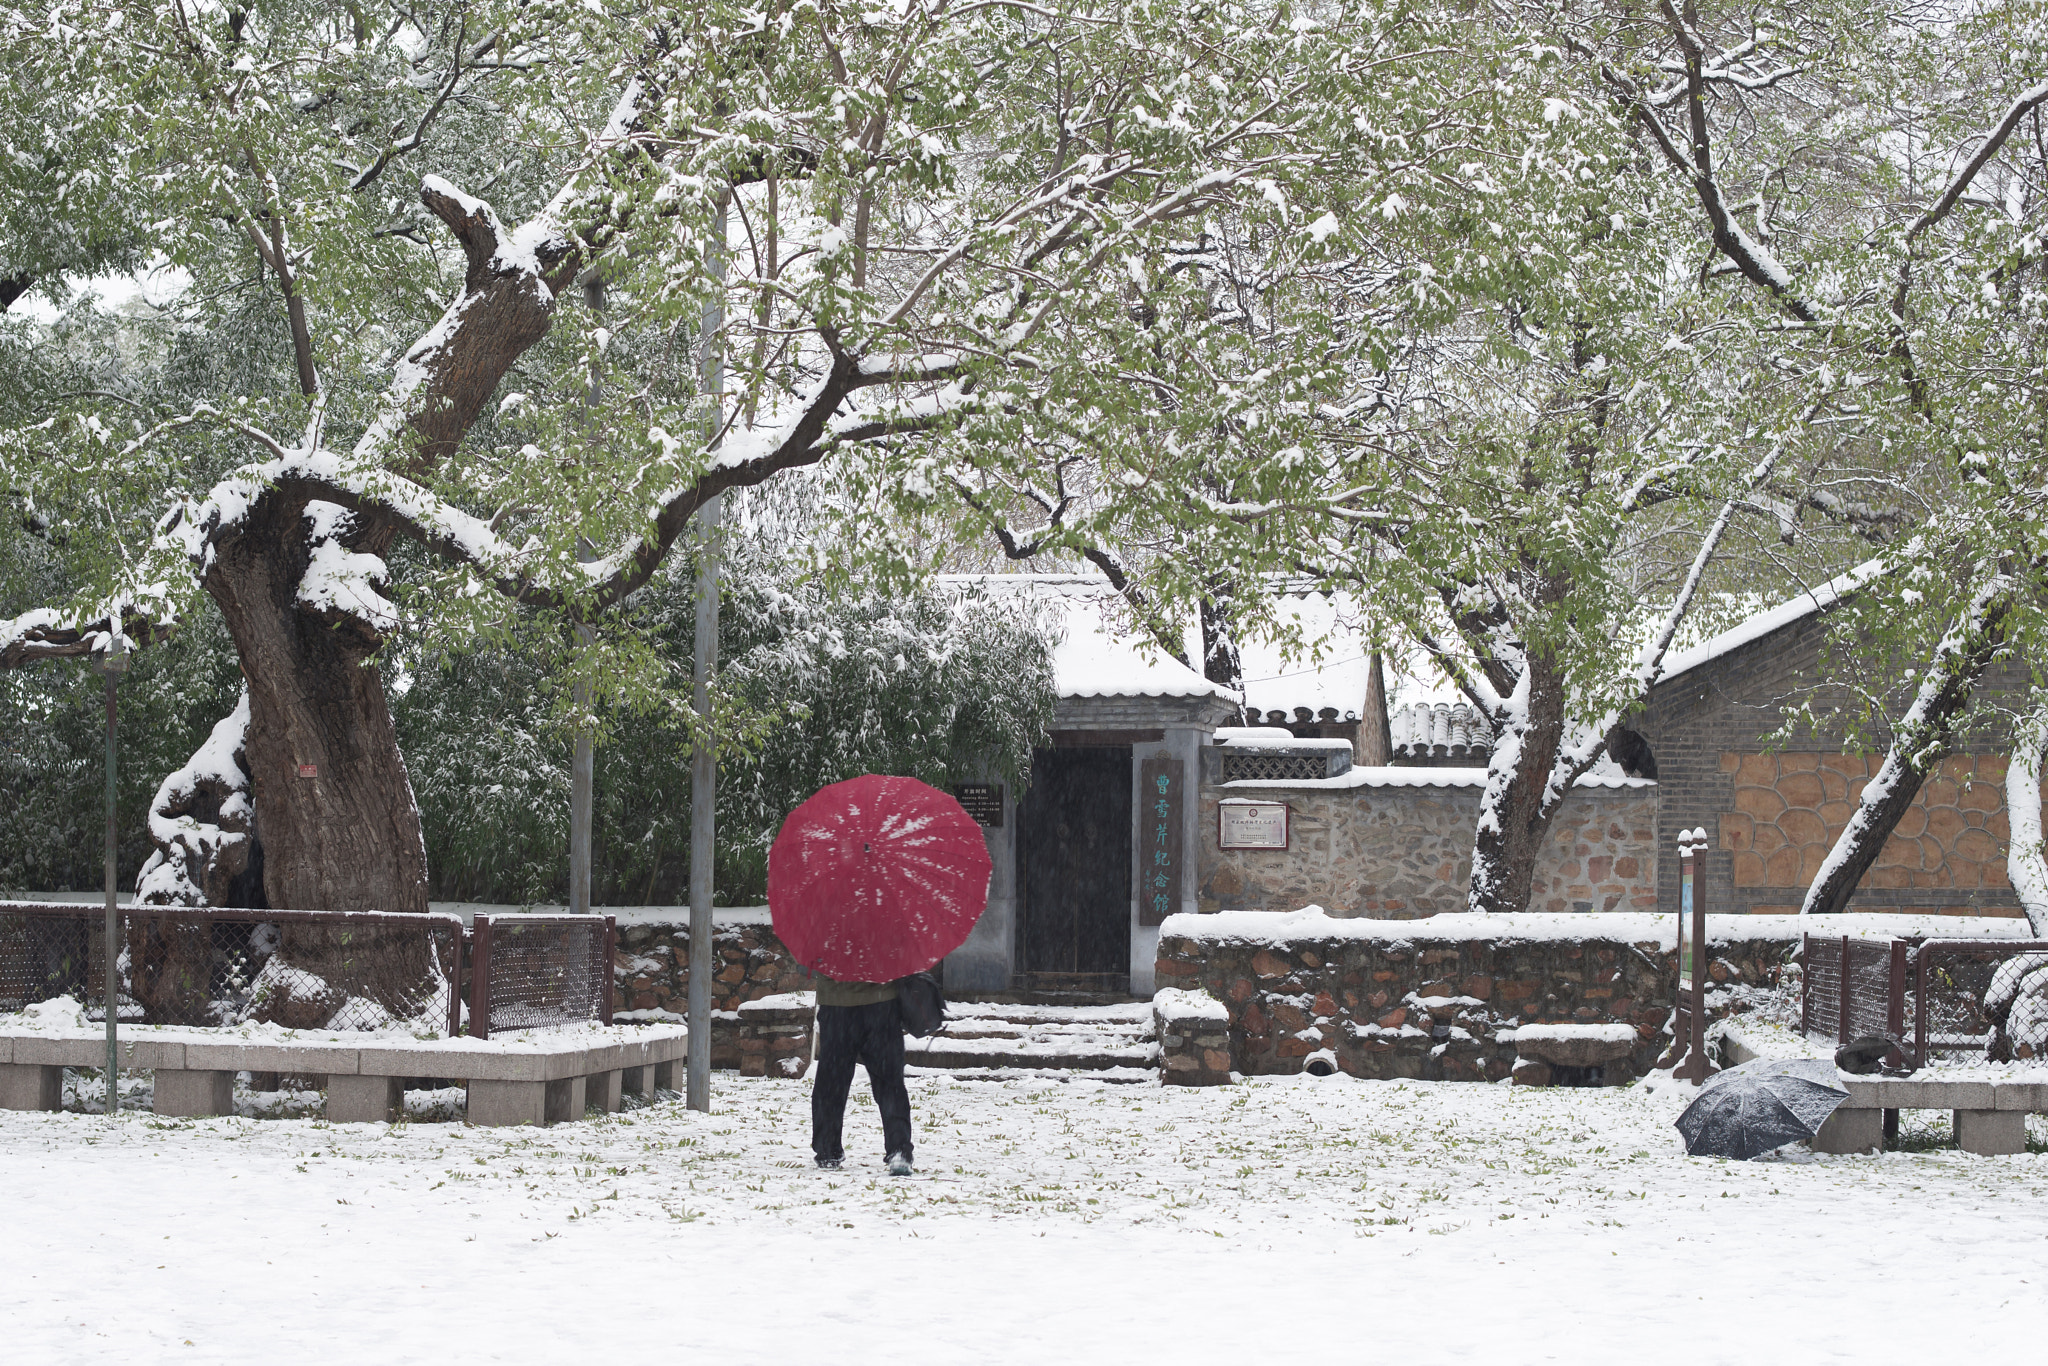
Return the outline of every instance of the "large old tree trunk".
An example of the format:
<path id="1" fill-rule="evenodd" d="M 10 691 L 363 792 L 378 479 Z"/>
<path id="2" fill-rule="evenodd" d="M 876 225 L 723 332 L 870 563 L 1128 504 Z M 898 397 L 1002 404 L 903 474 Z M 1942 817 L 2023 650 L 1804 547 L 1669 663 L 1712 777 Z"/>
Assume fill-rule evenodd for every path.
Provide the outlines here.
<path id="1" fill-rule="evenodd" d="M 271 908 L 424 912 L 428 876 L 420 818 L 374 658 L 394 620 L 375 587 L 382 560 L 368 567 L 359 594 L 307 591 L 316 549 L 328 541 L 330 555 L 382 557 L 399 529 L 395 521 L 374 511 L 347 513 L 285 476 L 208 529 L 202 585 L 217 603 L 235 642 L 248 689 L 248 725 L 242 748 L 260 842 L 263 899 Z M 460 238 L 469 262 L 463 292 L 401 364 L 383 414 L 356 450 L 359 461 L 383 461 L 416 478 L 453 451 L 512 363 L 548 333 L 558 290 L 574 274 L 576 244 L 553 228 L 528 226 L 517 251 L 499 253 L 500 238 L 510 235 L 485 205 L 429 178 L 421 198 Z M 219 870 L 192 868 L 190 882 L 212 900 Z"/>
<path id="2" fill-rule="evenodd" d="M 424 912 L 427 900 L 425 851 L 419 817 L 374 657 L 382 641 L 374 625 L 348 612 L 314 609 L 297 598 L 312 553 L 304 500 L 272 495 L 259 500 L 233 538 L 220 543 L 204 582 L 232 633 L 248 683 L 249 724 L 243 752 L 262 841 L 265 900 L 275 908 Z"/>

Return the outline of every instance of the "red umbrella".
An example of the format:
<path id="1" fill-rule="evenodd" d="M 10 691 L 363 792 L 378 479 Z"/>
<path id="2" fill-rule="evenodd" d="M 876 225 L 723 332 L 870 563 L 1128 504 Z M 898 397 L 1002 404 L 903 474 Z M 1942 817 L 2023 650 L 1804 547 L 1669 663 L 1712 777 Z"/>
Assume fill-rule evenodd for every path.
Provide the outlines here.
<path id="1" fill-rule="evenodd" d="M 791 813 L 775 840 L 769 855 L 768 895 L 777 934 L 798 961 L 839 981 L 887 981 L 930 968 L 964 941 L 985 908 L 992 865 L 980 827 L 951 796 L 912 778 L 868 775 L 824 787 Z"/>

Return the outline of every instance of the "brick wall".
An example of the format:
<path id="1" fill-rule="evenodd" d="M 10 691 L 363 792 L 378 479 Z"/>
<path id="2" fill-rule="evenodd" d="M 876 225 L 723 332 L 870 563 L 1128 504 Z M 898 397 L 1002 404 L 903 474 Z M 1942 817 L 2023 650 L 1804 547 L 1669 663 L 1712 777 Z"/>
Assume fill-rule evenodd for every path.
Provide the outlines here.
<path id="1" fill-rule="evenodd" d="M 1784 706 L 1811 701 L 1816 715 L 1855 714 L 1865 705 L 1860 691 L 1816 681 L 1839 666 L 1822 658 L 1828 630 L 1825 614 L 1815 613 L 1658 685 L 1634 726 L 1651 746 L 1658 768 L 1660 803 L 1656 840 L 1665 849 L 1682 829 L 1705 827 L 1714 843 L 1707 857 L 1709 905 L 1716 911 L 1755 912 L 1794 910 L 1882 754 L 1844 756 L 1840 726 L 1802 732 L 1774 750 L 1765 738 L 1780 726 Z M 2003 916 L 2020 914 L 2004 870 L 2007 834 L 2002 785 L 2006 731 L 1994 722 L 1970 734 L 1923 791 L 1850 902 L 1850 909 Z M 2008 667 L 1989 673 L 1979 695 L 1990 702 L 2018 691 L 2022 676 Z M 1677 859 L 1664 860 L 1658 871 L 1665 905 L 1677 898 Z"/>
<path id="2" fill-rule="evenodd" d="M 1464 909 L 1480 789 L 1469 771 L 1428 770 L 1443 781 L 1435 785 L 1234 784 L 1202 791 L 1199 907 L 1203 910 L 1287 910 L 1319 904 L 1333 915 L 1409 919 Z M 1538 865 L 1531 911 L 1574 912 L 1656 909 L 1656 788 L 1639 786 L 1576 788 L 1559 812 Z M 1217 805 L 1225 797 L 1286 802 L 1291 808 L 1289 850 L 1222 850 L 1218 845 Z M 1397 770 L 1412 782 L 1425 771 Z"/>

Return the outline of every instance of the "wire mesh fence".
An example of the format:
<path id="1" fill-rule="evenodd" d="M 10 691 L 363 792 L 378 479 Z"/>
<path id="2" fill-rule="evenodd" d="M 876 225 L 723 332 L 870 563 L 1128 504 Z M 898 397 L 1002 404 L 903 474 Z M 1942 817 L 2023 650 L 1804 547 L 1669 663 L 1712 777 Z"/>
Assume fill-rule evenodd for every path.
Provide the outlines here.
<path id="1" fill-rule="evenodd" d="M 1871 939 L 1808 936 L 1802 942 L 1802 1031 L 1810 1038 L 1844 1044 L 1855 1038 L 1881 1035 L 1902 1045 L 1892 1061 L 1918 1067 L 1945 1056 L 1972 1054 L 1999 1062 L 2048 1056 L 2048 941 Z"/>
<path id="2" fill-rule="evenodd" d="M 616 923 L 613 917 L 585 916 L 476 916 L 472 932 L 469 974 L 469 1031 L 480 1038 L 507 1029 L 559 1028 L 589 1021 L 611 1024 Z"/>
<path id="3" fill-rule="evenodd" d="M 458 980 L 463 930 L 455 916 L 132 906 L 122 908 L 116 958 L 119 1020 L 133 1023 L 214 1027 L 256 1022 L 303 1029 L 365 1030 L 399 1028 L 415 1033 L 453 1034 L 460 1028 Z M 104 908 L 50 903 L 0 903 L 0 1012 L 62 997 L 78 999 L 91 1019 L 105 1019 Z"/>
<path id="4" fill-rule="evenodd" d="M 1801 1032 L 1809 1037 L 1820 1037 L 1833 1033 L 1838 1026 L 1841 1014 L 1842 960 L 1838 945 L 1830 940 L 1817 940 L 1811 935 L 1803 936 L 1801 953 L 1802 985 Z"/>
<path id="5" fill-rule="evenodd" d="M 1915 1060 L 1921 1064 L 1945 1054 L 1980 1053 L 1993 1061 L 2025 1060 L 2048 1055 L 2048 941 L 1931 940 L 1920 945 L 1914 956 L 1913 1011 Z"/>

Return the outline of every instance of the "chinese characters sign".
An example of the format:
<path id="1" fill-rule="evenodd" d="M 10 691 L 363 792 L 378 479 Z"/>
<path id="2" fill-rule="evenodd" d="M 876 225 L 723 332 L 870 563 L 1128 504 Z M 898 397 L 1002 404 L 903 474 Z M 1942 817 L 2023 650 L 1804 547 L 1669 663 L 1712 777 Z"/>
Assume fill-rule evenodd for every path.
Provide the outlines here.
<path id="1" fill-rule="evenodd" d="M 1226 801 L 1219 805 L 1219 847 L 1223 849 L 1260 849 L 1283 850 L 1289 847 L 1288 810 L 1286 803 Z"/>
<path id="2" fill-rule="evenodd" d="M 1140 761 L 1139 862 L 1138 908 L 1140 925 L 1156 926 L 1181 909 L 1185 784 L 1183 760 L 1155 756 Z"/>
<path id="3" fill-rule="evenodd" d="M 953 786 L 952 794 L 967 814 L 984 828 L 1000 828 L 1003 823 L 1004 790 L 1002 784 L 982 783 L 964 783 Z"/>

